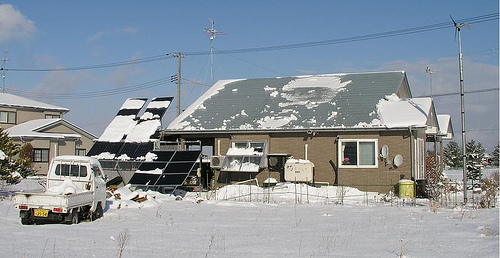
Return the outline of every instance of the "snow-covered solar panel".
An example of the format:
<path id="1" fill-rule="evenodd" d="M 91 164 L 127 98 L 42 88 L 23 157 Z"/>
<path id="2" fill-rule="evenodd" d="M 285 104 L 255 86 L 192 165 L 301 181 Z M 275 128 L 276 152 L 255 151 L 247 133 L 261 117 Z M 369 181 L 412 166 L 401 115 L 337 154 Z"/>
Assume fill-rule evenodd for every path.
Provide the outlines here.
<path id="1" fill-rule="evenodd" d="M 107 127 L 99 139 L 102 143 L 103 141 L 112 142 L 119 142 L 123 140 L 125 136 L 129 134 L 134 128 L 137 124 L 138 121 L 137 116 L 143 107 L 147 100 L 142 98 L 128 98 L 122 106 L 119 111 L 115 117 Z"/>
<path id="2" fill-rule="evenodd" d="M 146 142 L 150 141 L 152 136 L 158 131 L 161 130 L 161 120 L 174 97 L 158 97 L 153 99 L 148 105 L 144 113 L 140 117 L 138 123 L 134 127 L 127 135 L 125 142 Z"/>
<path id="3" fill-rule="evenodd" d="M 156 97 L 151 100 L 143 114 L 139 118 L 139 114 L 148 100 L 147 98 L 128 98 L 121 107 L 117 114 L 104 131 L 102 135 L 89 151 L 87 156 L 97 157 L 99 159 L 103 159 L 136 160 L 134 159 L 144 160 L 146 154 L 154 149 L 154 141 L 158 139 L 152 139 L 161 129 L 161 119 L 166 112 L 174 97 Z"/>
<path id="4" fill-rule="evenodd" d="M 132 177 L 129 183 L 133 185 L 148 186 L 158 186 L 174 188 L 183 184 L 186 179 L 195 166 L 201 155 L 201 151 L 152 151 L 151 153 L 155 155 L 153 160 L 143 162 L 139 167 Z"/>
<path id="5" fill-rule="evenodd" d="M 102 153 L 106 147 L 109 143 L 110 142 L 95 142 L 94 144 L 88 152 L 87 155 L 88 156 L 93 157 L 91 156 L 96 156 Z"/>

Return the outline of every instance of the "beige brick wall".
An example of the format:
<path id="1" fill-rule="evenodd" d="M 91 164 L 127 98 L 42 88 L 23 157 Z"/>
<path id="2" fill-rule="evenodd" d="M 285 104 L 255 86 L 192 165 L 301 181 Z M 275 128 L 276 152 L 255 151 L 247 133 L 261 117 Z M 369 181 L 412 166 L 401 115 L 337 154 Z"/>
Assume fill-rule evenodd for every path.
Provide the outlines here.
<path id="1" fill-rule="evenodd" d="M 326 133 L 320 132 L 312 137 L 305 132 L 301 133 L 271 134 L 234 135 L 226 138 L 216 138 L 215 145 L 220 142 L 222 156 L 226 153 L 231 139 L 234 140 L 268 140 L 269 153 L 282 153 L 292 155 L 294 158 L 305 159 L 305 146 L 307 143 L 307 151 L 308 159 L 315 164 L 315 182 L 327 182 L 332 185 L 335 180 L 335 174 L 333 169 L 329 162 L 331 159 L 338 166 L 337 150 L 338 146 L 337 141 L 337 135 L 341 139 L 378 139 L 378 144 L 377 155 L 381 147 L 386 144 L 389 148 L 389 156 L 387 160 L 389 164 L 386 164 L 386 160 L 378 157 L 378 168 L 339 168 L 338 179 L 339 185 L 353 186 L 361 190 L 375 191 L 384 193 L 390 191 L 395 184 L 400 180 L 401 174 L 407 178 L 411 178 L 410 140 L 409 133 L 405 131 L 389 132 L 357 133 Z M 393 159 L 396 154 L 402 155 L 404 160 L 403 164 L 399 168 L 392 165 Z M 267 178 L 267 170 L 263 171 L 266 175 L 258 175 L 259 180 Z"/>

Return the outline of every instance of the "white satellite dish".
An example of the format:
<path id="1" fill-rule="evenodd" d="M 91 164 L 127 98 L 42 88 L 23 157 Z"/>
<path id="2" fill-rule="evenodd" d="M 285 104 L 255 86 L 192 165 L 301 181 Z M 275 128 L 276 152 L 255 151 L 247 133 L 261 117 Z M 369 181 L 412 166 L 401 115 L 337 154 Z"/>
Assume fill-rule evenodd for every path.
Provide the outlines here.
<path id="1" fill-rule="evenodd" d="M 387 145 L 383 145 L 380 151 L 380 156 L 385 159 L 386 158 L 387 158 L 389 153 L 389 149 Z"/>
<path id="2" fill-rule="evenodd" d="M 403 162 L 403 156 L 399 154 L 397 154 L 394 158 L 393 164 L 397 167 L 401 166 Z"/>

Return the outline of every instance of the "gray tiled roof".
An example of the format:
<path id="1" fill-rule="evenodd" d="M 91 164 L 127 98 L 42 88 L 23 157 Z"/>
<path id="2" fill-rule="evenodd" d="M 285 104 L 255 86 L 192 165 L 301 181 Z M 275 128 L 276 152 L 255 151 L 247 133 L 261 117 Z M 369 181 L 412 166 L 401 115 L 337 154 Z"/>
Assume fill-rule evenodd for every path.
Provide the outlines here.
<path id="1" fill-rule="evenodd" d="M 219 81 L 168 126 L 167 130 L 180 130 L 184 131 L 203 130 L 236 130 L 259 129 L 293 129 L 354 127 L 362 123 L 371 123 L 373 119 L 377 119 L 376 104 L 387 95 L 396 94 L 403 98 L 411 97 L 405 73 L 401 71 L 393 72 L 360 73 L 352 74 L 332 74 L 305 76 L 239 80 L 227 81 Z"/>

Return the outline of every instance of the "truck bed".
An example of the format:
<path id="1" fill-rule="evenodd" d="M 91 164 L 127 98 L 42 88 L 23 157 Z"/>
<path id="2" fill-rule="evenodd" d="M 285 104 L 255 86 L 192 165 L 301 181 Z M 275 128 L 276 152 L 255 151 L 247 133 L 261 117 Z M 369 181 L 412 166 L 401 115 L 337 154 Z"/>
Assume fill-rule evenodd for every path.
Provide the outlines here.
<path id="1" fill-rule="evenodd" d="M 52 207 L 62 207 L 68 209 L 81 206 L 88 204 L 91 205 L 93 198 L 93 193 L 90 191 L 85 191 L 73 194 L 65 195 L 61 195 L 50 193 L 45 192 L 41 193 L 32 193 L 18 192 L 14 195 L 13 200 L 16 206 L 22 205 L 26 205 L 32 208 L 42 208 L 49 209 Z"/>

